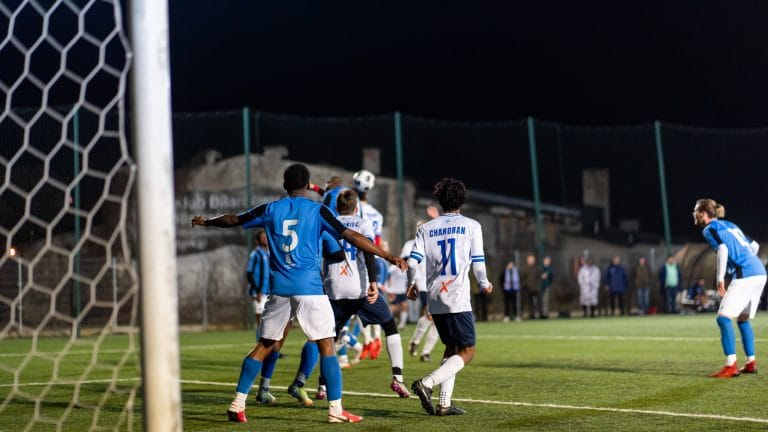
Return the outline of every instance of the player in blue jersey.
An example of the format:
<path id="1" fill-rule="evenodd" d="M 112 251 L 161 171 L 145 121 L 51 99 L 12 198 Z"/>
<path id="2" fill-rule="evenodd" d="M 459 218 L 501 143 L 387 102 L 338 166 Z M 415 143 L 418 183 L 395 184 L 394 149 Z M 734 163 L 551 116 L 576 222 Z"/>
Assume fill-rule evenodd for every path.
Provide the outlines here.
<path id="1" fill-rule="evenodd" d="M 721 218 L 726 214 L 723 206 L 710 199 L 698 199 L 693 212 L 695 224 L 703 228 L 703 236 L 717 254 L 717 291 L 722 298 L 717 318 L 717 323 L 720 329 L 722 346 L 726 359 L 725 366 L 710 376 L 721 378 L 737 376 L 741 373 L 757 373 L 754 344 L 754 334 L 749 320 L 755 316 L 763 288 L 766 282 L 766 271 L 757 255 L 759 245 L 744 234 L 738 226 Z M 736 317 L 746 357 L 746 363 L 742 370 L 738 368 L 737 363 L 734 332 L 732 322 Z M 731 280 L 726 292 L 726 279 Z"/>
<path id="2" fill-rule="evenodd" d="M 361 250 L 381 256 L 402 269 L 407 268 L 404 259 L 386 253 L 360 234 L 347 228 L 336 219 L 328 208 L 305 197 L 309 186 L 309 171 L 303 164 L 293 164 L 285 170 L 283 187 L 289 194 L 285 198 L 259 206 L 239 214 L 226 214 L 211 218 L 196 216 L 191 221 L 192 225 L 222 227 L 265 228 L 270 250 L 271 292 L 262 317 L 260 342 L 248 353 L 243 362 L 235 397 L 227 411 L 229 421 L 245 422 L 245 400 L 265 357 L 279 350 L 288 332 L 290 319 L 295 318 L 308 338 L 316 342 L 319 349 L 321 370 L 328 383 L 329 412 L 326 420 L 331 423 L 360 422 L 362 418 L 343 410 L 341 403 L 342 378 L 334 347 L 335 323 L 332 307 L 324 291 L 320 276 L 321 254 L 321 236 L 324 231 L 338 239 L 342 238 Z"/>
<path id="3" fill-rule="evenodd" d="M 482 229 L 478 222 L 460 214 L 466 193 L 465 185 L 457 179 L 445 178 L 435 184 L 434 195 L 445 213 L 419 227 L 408 261 L 409 268 L 408 277 L 409 281 L 408 298 L 415 301 L 419 296 L 419 289 L 415 282 L 416 274 L 422 261 L 426 263 L 426 278 L 429 295 L 429 311 L 445 348 L 441 366 L 430 374 L 412 383 L 412 389 L 421 401 L 422 407 L 430 414 L 441 416 L 465 414 L 465 411 L 453 405 L 451 401 L 456 376 L 463 367 L 471 362 L 474 356 L 476 340 L 474 321 L 470 299 L 470 285 L 468 275 L 471 267 L 480 288 L 487 294 L 491 293 L 493 287 L 487 277 L 484 257 Z M 440 385 L 439 405 L 434 407 L 431 398 L 433 387 Z"/>
<path id="4" fill-rule="evenodd" d="M 342 185 L 342 179 L 338 176 L 332 176 L 327 182 L 325 191 L 322 197 L 322 201 L 324 205 L 325 205 L 333 211 L 334 215 L 338 215 L 337 204 L 337 200 L 339 193 L 347 189 Z"/>

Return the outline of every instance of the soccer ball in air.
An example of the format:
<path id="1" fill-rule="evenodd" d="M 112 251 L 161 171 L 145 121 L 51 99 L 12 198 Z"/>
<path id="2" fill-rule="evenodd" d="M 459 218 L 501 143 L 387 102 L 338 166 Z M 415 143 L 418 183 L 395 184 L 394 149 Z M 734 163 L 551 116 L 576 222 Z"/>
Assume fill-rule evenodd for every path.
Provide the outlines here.
<path id="1" fill-rule="evenodd" d="M 357 191 L 362 192 L 367 192 L 374 187 L 375 179 L 375 175 L 367 170 L 361 170 L 353 174 L 354 187 Z"/>

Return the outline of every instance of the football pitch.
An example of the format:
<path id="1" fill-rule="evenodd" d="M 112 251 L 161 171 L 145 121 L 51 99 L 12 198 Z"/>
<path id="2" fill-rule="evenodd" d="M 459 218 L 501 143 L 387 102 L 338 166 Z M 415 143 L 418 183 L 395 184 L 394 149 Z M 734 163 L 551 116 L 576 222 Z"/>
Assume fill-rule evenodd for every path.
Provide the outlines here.
<path id="1" fill-rule="evenodd" d="M 317 401 L 313 407 L 301 407 L 284 391 L 296 372 L 303 340 L 300 331 L 294 331 L 282 351 L 287 355 L 278 364 L 271 384 L 278 403 L 268 406 L 256 404 L 252 394 L 246 411 L 249 424 L 227 423 L 225 412 L 232 395 L 243 357 L 253 344 L 252 331 L 189 333 L 181 335 L 183 419 L 185 431 L 306 431 L 347 429 L 373 431 L 417 430 L 421 432 L 454 430 L 475 431 L 584 431 L 607 430 L 638 431 L 676 431 L 767 430 L 768 422 L 768 382 L 763 374 L 724 379 L 711 379 L 707 375 L 722 366 L 723 359 L 714 315 L 665 316 L 527 321 L 520 323 L 479 323 L 476 359 L 457 376 L 453 402 L 469 412 L 465 416 L 441 417 L 427 416 L 416 397 L 401 400 L 388 388 L 391 379 L 386 353 L 344 371 L 344 408 L 366 419 L 358 425 L 325 425 L 326 401 Z M 88 337 L 76 343 L 59 363 L 58 384 L 46 387 L 56 363 L 52 361 L 66 341 L 54 338 L 41 339 L 37 350 L 44 353 L 28 359 L 29 340 L 4 340 L 0 354 L 0 400 L 8 403 L 0 416 L 0 431 L 23 430 L 36 407 L 30 399 L 40 396 L 40 416 L 53 422 L 36 424 L 32 431 L 56 430 L 55 419 L 66 417 L 61 430 L 87 430 L 93 422 L 91 405 L 103 405 L 96 424 L 107 428 L 132 421 L 134 430 L 141 430 L 141 401 L 138 397 L 132 419 L 120 418 L 120 408 L 138 379 L 137 355 L 131 356 L 116 377 L 117 389 L 106 401 L 98 400 L 112 376 L 111 366 L 121 361 L 120 353 L 128 341 L 125 336 L 112 337 L 100 347 L 99 365 L 83 379 L 83 370 L 91 359 Z M 429 364 L 407 355 L 407 343 L 414 326 L 409 325 L 403 336 L 406 384 L 434 369 L 443 347 L 439 343 Z M 768 367 L 768 315 L 761 314 L 754 322 L 759 367 Z M 13 368 L 25 362 L 18 389 L 26 396 L 6 399 L 12 390 Z M 65 413 L 68 402 L 78 392 L 83 405 Z M 312 396 L 316 387 L 316 372 L 307 384 Z M 739 344 L 737 353 L 743 361 L 743 352 Z"/>

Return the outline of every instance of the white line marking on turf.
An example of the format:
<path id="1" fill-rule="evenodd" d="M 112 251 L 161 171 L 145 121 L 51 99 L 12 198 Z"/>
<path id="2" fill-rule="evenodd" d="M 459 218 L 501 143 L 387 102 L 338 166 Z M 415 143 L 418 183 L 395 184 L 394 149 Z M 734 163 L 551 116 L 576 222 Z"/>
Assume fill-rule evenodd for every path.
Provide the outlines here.
<path id="1" fill-rule="evenodd" d="M 654 415 L 663 416 L 706 419 L 709 420 L 722 420 L 744 422 L 761 423 L 768 424 L 768 418 L 739 417 L 711 414 L 685 413 L 652 410 L 630 409 L 603 407 L 579 406 L 545 403 L 535 403 L 508 401 L 480 400 L 463 398 L 453 398 L 454 401 L 472 403 L 543 408 L 548 408 L 570 410 L 577 410 L 611 412 Z M 394 394 L 386 394 L 366 392 L 359 392 L 344 390 L 344 395 L 392 398 L 399 398 Z M 234 383 L 215 382 L 194 380 L 181 380 L 181 384 L 191 384 L 234 387 Z M 288 388 L 284 386 L 271 386 L 274 388 L 283 390 Z"/>
<path id="2" fill-rule="evenodd" d="M 560 336 L 556 335 L 515 334 L 503 335 L 488 335 L 478 334 L 477 339 L 510 340 L 520 339 L 533 340 L 572 340 L 577 341 L 588 340 L 601 341 L 605 340 L 620 341 L 637 341 L 660 342 L 706 342 L 719 341 L 721 338 L 711 337 L 684 337 L 662 336 L 614 336 L 564 335 Z M 759 341 L 763 342 L 768 341 L 768 339 L 755 338 L 755 341 Z"/>
<path id="3" fill-rule="evenodd" d="M 180 347 L 182 351 L 201 350 L 212 350 L 221 349 L 240 348 L 245 349 L 254 347 L 254 343 L 241 343 L 239 344 L 224 344 L 202 345 L 189 345 Z M 57 356 L 62 353 L 59 351 L 50 352 L 44 351 L 37 351 L 33 352 L 11 353 L 0 353 L 0 357 L 26 357 L 30 355 L 39 356 Z M 98 350 L 98 354 L 117 354 L 134 353 L 138 354 L 141 349 L 137 346 L 134 350 L 122 349 L 102 349 Z M 94 351 L 84 350 L 80 349 L 67 352 L 65 356 L 72 355 L 93 355 Z"/>
<path id="4" fill-rule="evenodd" d="M 80 381 L 63 381 L 43 382 L 39 382 L 19 383 L 17 387 L 37 386 L 60 385 L 94 384 L 101 383 L 124 382 L 137 382 L 142 379 L 137 377 L 135 378 L 109 379 L 86 380 Z M 8 384 L 0 384 L 0 388 L 15 387 L 16 385 L 12 383 Z"/>

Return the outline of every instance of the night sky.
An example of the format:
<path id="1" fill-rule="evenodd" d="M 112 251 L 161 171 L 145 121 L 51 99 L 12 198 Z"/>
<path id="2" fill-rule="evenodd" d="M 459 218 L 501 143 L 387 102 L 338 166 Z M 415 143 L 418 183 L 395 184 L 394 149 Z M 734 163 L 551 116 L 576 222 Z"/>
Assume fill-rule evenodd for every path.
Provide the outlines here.
<path id="1" fill-rule="evenodd" d="M 535 117 L 543 198 L 547 203 L 581 205 L 581 169 L 608 168 L 611 172 L 611 219 L 639 219 L 643 230 L 662 233 L 661 203 L 652 121 L 662 120 L 672 232 L 677 239 L 701 239 L 689 219 L 695 198 L 711 197 L 725 203 L 730 218 L 755 237 L 768 240 L 768 204 L 760 195 L 768 143 L 768 2 L 756 0 L 722 2 L 716 0 L 589 2 L 539 0 L 535 1 L 252 1 L 179 0 L 170 2 L 173 110 L 177 112 L 232 111 L 248 106 L 255 111 L 325 117 L 405 114 L 405 174 L 424 191 L 443 175 L 461 178 L 472 188 L 532 199 L 530 168 L 525 117 Z M 349 169 L 359 168 L 339 158 L 339 143 L 318 142 L 317 148 L 290 148 L 290 157 L 313 156 L 308 162 L 340 164 Z M 373 131 L 358 126 L 359 146 L 381 141 L 384 174 L 393 174 L 390 122 Z M 22 70 L 23 57 L 0 51 L 0 81 L 9 82 Z M 37 100 L 18 89 L 10 104 L 17 107 L 36 107 Z M 76 99 L 76 89 L 63 88 L 60 97 L 52 94 L 49 103 L 66 105 Z M 17 22 L 17 29 L 33 40 L 41 23 Z M 175 137 L 198 133 L 188 124 L 175 124 Z M 176 155 L 200 150 L 177 138 Z M 69 56 L 72 66 L 94 54 L 84 49 Z M 296 140 L 321 138 L 309 129 L 296 131 Z M 111 14 L 109 5 L 99 1 L 96 13 Z M 58 68 L 58 56 L 43 61 Z M 423 118 L 478 124 L 432 122 Z M 360 155 L 346 156 L 356 165 Z M 25 21 L 32 11 L 15 19 Z M 239 137 L 237 117 L 233 133 Z"/>

